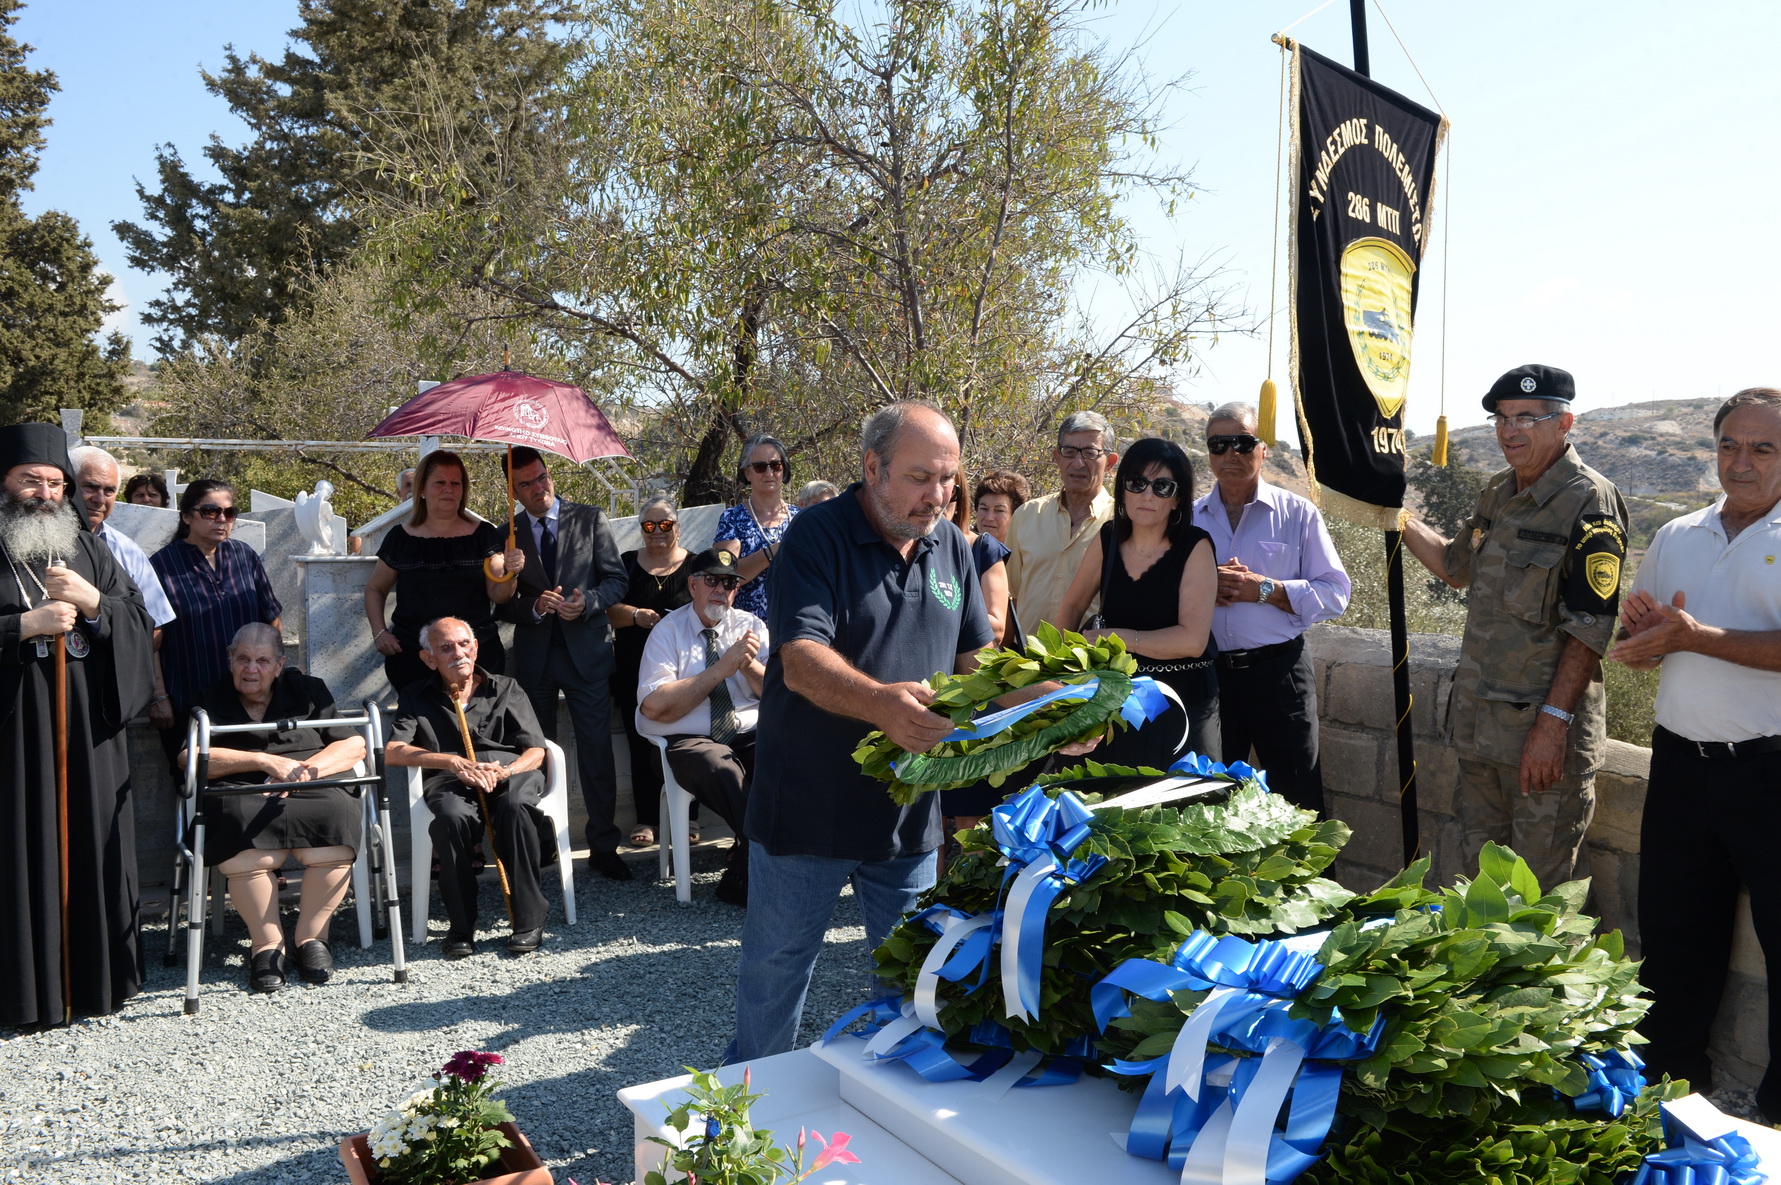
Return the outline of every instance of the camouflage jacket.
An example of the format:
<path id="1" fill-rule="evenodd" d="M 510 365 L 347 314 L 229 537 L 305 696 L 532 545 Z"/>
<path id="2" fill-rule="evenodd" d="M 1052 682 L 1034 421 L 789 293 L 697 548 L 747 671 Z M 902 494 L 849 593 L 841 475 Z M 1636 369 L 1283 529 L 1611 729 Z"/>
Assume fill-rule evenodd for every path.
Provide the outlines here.
<path id="1" fill-rule="evenodd" d="M 1448 547 L 1445 558 L 1448 574 L 1471 591 L 1452 705 L 1453 737 L 1461 756 L 1518 766 L 1524 741 L 1552 682 L 1568 636 L 1576 638 L 1600 656 L 1609 644 L 1617 616 L 1625 546 L 1626 508 L 1618 489 L 1602 475 L 1582 464 L 1574 447 L 1567 446 L 1563 455 L 1528 489 L 1517 492 L 1514 472 L 1507 468 L 1494 476 L 1481 494 L 1474 515 Z M 1564 774 L 1586 774 L 1601 766 L 1605 753 L 1605 706 L 1599 671 L 1576 704 Z"/>

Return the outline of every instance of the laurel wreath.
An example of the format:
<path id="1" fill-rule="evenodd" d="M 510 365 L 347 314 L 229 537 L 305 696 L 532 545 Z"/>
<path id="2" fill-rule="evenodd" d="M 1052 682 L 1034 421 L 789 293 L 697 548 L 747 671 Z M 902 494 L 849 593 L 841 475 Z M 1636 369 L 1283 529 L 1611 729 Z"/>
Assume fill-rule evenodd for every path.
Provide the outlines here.
<path id="1" fill-rule="evenodd" d="M 1082 636 L 1042 622 L 1020 649 L 984 650 L 971 674 L 959 675 L 935 674 L 927 683 L 936 694 L 931 709 L 962 726 L 1000 697 L 1044 681 L 1078 685 L 1099 678 L 1099 687 L 1088 700 L 1068 700 L 1049 705 L 995 735 L 941 742 L 922 754 L 909 754 L 877 729 L 866 736 L 853 755 L 865 774 L 888 783 L 892 799 L 908 805 L 927 792 L 960 788 L 985 780 L 999 788 L 1009 776 L 1066 745 L 1093 739 L 1110 739 L 1118 728 L 1128 727 L 1118 712 L 1132 689 L 1137 663 L 1116 634 L 1091 643 Z"/>

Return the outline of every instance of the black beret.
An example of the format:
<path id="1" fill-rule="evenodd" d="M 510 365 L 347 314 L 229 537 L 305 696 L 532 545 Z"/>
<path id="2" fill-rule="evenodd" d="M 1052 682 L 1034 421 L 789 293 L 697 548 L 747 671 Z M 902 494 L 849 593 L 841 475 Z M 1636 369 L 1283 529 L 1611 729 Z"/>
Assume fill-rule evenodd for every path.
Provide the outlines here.
<path id="1" fill-rule="evenodd" d="M 1491 387 L 1482 400 L 1485 411 L 1495 413 L 1497 400 L 1533 399 L 1552 400 L 1570 403 L 1575 395 L 1573 378 L 1569 372 L 1557 368 L 1536 364 L 1528 364 L 1516 368 L 1502 375 Z"/>
<path id="2" fill-rule="evenodd" d="M 737 576 L 736 558 L 729 550 L 713 547 L 698 553 L 688 564 L 688 575 L 704 574 Z"/>

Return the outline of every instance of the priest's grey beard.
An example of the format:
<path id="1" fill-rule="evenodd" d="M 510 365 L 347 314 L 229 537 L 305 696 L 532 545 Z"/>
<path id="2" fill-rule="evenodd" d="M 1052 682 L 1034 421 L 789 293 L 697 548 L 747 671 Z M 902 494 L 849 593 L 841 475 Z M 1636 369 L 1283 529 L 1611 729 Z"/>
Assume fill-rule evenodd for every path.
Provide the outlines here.
<path id="1" fill-rule="evenodd" d="M 65 559 L 72 555 L 80 529 L 80 521 L 70 503 L 39 497 L 28 497 L 7 493 L 0 496 L 0 539 L 13 559 L 23 562 L 41 564 L 53 557 Z"/>

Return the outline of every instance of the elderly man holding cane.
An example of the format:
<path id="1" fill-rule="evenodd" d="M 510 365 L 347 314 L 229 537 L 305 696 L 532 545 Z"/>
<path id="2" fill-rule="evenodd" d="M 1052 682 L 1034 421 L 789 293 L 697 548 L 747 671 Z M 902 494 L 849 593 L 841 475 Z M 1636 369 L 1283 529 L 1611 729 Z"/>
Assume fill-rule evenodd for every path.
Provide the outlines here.
<path id="1" fill-rule="evenodd" d="M 440 862 L 440 889 L 450 926 L 443 953 L 448 960 L 473 955 L 477 910 L 472 848 L 485 829 L 492 832 L 492 848 L 507 891 L 512 933 L 506 948 L 513 954 L 531 953 L 540 947 L 546 906 L 541 887 L 541 843 L 536 822 L 538 806 L 546 790 L 544 737 L 526 695 L 515 680 L 488 673 L 476 664 L 478 643 L 469 624 L 448 616 L 422 629 L 420 659 L 435 675 L 409 685 L 401 693 L 386 752 L 388 766 L 424 768 L 423 796 L 434 817 L 429 828 Z"/>

